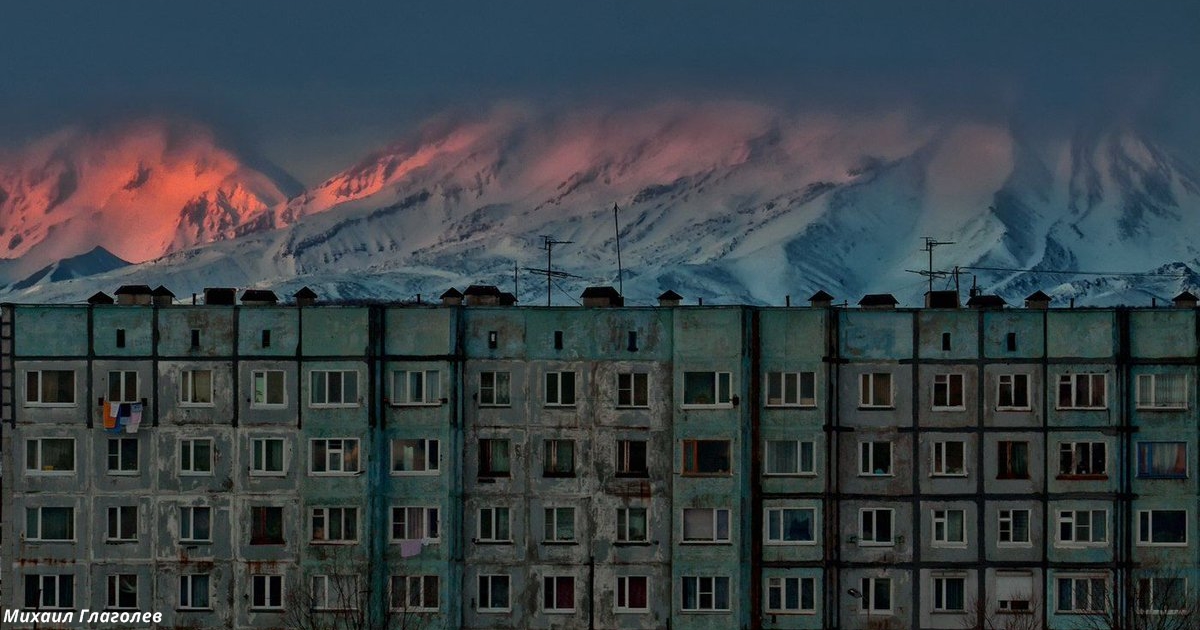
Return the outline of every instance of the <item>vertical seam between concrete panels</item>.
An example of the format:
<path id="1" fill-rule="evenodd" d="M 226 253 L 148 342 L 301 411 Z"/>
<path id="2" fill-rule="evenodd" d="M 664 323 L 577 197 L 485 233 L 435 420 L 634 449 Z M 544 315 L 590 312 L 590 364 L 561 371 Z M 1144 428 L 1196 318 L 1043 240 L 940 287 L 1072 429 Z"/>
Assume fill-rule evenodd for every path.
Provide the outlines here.
<path id="1" fill-rule="evenodd" d="M 159 328 L 159 307 L 156 305 L 152 305 L 151 340 L 151 390 L 153 401 L 152 406 L 153 410 L 152 427 L 158 427 L 160 423 L 159 415 L 160 409 L 160 400 L 162 396 L 158 395 L 159 348 L 160 335 Z"/>
<path id="2" fill-rule="evenodd" d="M 1047 627 L 1049 622 L 1050 594 L 1053 589 L 1049 573 L 1049 562 L 1051 542 L 1049 488 L 1049 457 L 1043 457 L 1043 475 L 1041 492 L 1042 514 L 1042 551 L 1040 564 L 1042 572 L 1041 578 L 1043 595 L 1042 614 L 1042 626 Z M 1041 312 L 1042 326 L 1041 387 L 1043 393 L 1042 397 L 1041 432 L 1043 452 L 1048 452 L 1049 448 L 1048 438 L 1049 400 L 1054 391 L 1049 382 L 1049 356 L 1048 311 Z"/>
<path id="3" fill-rule="evenodd" d="M 756 308 L 742 309 L 743 316 L 749 315 L 749 373 L 749 385 L 747 393 L 750 424 L 750 443 L 741 450 L 749 457 L 751 524 L 750 550 L 751 558 L 750 566 L 751 628 L 762 628 L 763 510 L 763 499 L 761 477 L 761 459 L 753 455 L 759 447 L 761 436 L 761 395 L 760 386 L 761 354 L 760 311 Z"/>
<path id="4" fill-rule="evenodd" d="M 985 416 L 987 407 L 985 399 L 986 392 L 985 375 L 987 363 L 985 340 L 986 330 L 985 309 L 980 309 L 977 314 L 976 359 L 976 410 L 977 416 L 975 425 L 976 449 L 976 533 L 977 537 L 976 560 L 979 569 L 976 576 L 976 601 L 986 601 L 986 573 L 988 542 L 986 536 L 987 517 L 985 491 L 985 453 L 984 436 Z M 976 614 L 976 624 L 982 628 L 986 609 L 977 607 Z"/>
<path id="5" fill-rule="evenodd" d="M 827 492 L 823 507 L 826 519 L 832 518 L 832 529 L 825 532 L 825 574 L 831 577 L 824 592 L 826 627 L 837 627 L 840 623 L 839 595 L 841 586 L 840 502 L 838 498 L 840 487 L 837 464 L 838 428 L 840 424 L 840 343 L 841 313 L 830 306 L 824 310 L 826 355 L 825 359 L 826 375 L 825 476 Z M 829 551 L 832 546 L 832 559 Z M 836 544 L 830 545 L 831 539 Z"/>
<path id="6" fill-rule="evenodd" d="M 913 469 L 911 502 L 913 517 L 913 529 L 910 541 L 913 571 L 909 579 L 912 590 L 910 606 L 911 627 L 920 628 L 921 579 L 922 515 L 920 475 Z M 920 319 L 917 312 L 911 312 L 912 371 L 910 390 L 910 417 L 912 432 L 912 443 L 910 447 L 910 466 L 918 466 L 921 431 L 920 426 L 920 380 L 921 370 L 920 343 Z M 896 588 L 893 582 L 892 597 L 896 597 Z M 897 525 L 893 522 L 893 533 Z"/>
<path id="7" fill-rule="evenodd" d="M 1126 584 L 1130 578 L 1129 574 L 1133 524 L 1131 506 L 1132 492 L 1127 465 L 1121 465 L 1119 474 L 1120 486 L 1114 506 L 1115 520 L 1121 534 L 1113 557 L 1115 600 L 1122 619 L 1128 627 L 1132 621 L 1127 594 Z M 1114 378 L 1118 387 L 1117 398 L 1121 403 L 1118 410 L 1117 450 L 1120 463 L 1128 462 L 1128 445 L 1132 436 L 1130 420 L 1133 402 L 1130 398 L 1130 334 L 1129 325 L 1131 318 L 1128 309 L 1120 308 L 1114 314 L 1117 327 L 1118 343 Z"/>
<path id="8" fill-rule="evenodd" d="M 233 342 L 231 364 L 232 377 L 231 382 L 231 393 L 234 403 L 231 407 L 231 427 L 239 427 L 240 407 L 238 403 L 240 395 L 240 381 L 238 377 L 240 360 L 240 307 L 235 305 L 232 314 L 232 329 L 231 333 Z"/>

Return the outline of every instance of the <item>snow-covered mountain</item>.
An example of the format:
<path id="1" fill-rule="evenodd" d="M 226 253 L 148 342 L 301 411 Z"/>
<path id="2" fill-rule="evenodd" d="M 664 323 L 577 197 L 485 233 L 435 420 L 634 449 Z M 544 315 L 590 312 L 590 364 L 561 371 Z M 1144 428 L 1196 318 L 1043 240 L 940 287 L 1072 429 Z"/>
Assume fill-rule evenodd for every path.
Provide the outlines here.
<path id="1" fill-rule="evenodd" d="M 853 303 L 864 292 L 892 292 L 907 304 L 917 304 L 925 281 L 907 271 L 926 267 L 920 236 L 955 242 L 936 249 L 937 267 L 972 266 L 982 286 L 1016 301 L 1039 287 L 1089 303 L 1143 303 L 1195 284 L 1200 255 L 1200 176 L 1169 150 L 1126 126 L 1057 136 L 983 123 L 919 124 L 904 116 L 864 117 L 786 113 L 750 102 L 668 103 L 636 110 L 583 110 L 551 116 L 509 106 L 475 120 L 433 123 L 292 199 L 268 208 L 267 198 L 232 221 L 165 243 L 163 258 L 88 278 L 13 290 L 5 300 L 72 300 L 128 282 L 163 283 L 181 295 L 213 285 L 270 287 L 286 291 L 308 284 L 327 297 L 405 299 L 480 280 L 512 288 L 514 268 L 545 266 L 541 235 L 572 242 L 554 249 L 554 269 L 583 276 L 554 291 L 557 304 L 589 283 L 616 283 L 616 244 L 612 206 L 618 204 L 625 291 L 631 303 L 648 303 L 664 288 L 707 300 L 781 303 L 785 294 L 799 300 L 820 287 Z M 524 304 L 544 301 L 544 282 L 521 271 L 519 296 Z M 1154 278 L 1073 275 L 1067 271 L 1154 271 Z M 176 251 L 177 247 L 215 237 L 226 240 Z M 279 229 L 237 230 L 248 225 Z"/>

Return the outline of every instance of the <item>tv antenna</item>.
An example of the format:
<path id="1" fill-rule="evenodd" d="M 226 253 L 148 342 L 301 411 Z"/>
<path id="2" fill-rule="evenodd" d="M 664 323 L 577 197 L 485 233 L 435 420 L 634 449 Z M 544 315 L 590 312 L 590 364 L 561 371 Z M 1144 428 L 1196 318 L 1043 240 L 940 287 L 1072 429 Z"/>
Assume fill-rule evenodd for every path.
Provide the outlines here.
<path id="1" fill-rule="evenodd" d="M 529 268 L 524 268 L 530 272 L 539 275 L 545 275 L 547 279 L 547 288 L 546 305 L 551 307 L 552 284 L 554 278 L 581 278 L 581 276 L 559 271 L 552 270 L 552 252 L 555 245 L 570 244 L 574 241 L 564 241 L 556 240 L 552 237 L 548 235 L 542 235 L 544 242 L 542 247 L 547 253 L 547 266 L 545 269 Z"/>
<path id="2" fill-rule="evenodd" d="M 905 270 L 928 278 L 928 291 L 933 292 L 933 282 L 934 278 L 943 278 L 949 276 L 951 272 L 943 271 L 934 271 L 933 266 L 933 250 L 938 246 L 954 244 L 954 242 L 946 241 L 939 241 L 935 238 L 926 236 L 922 237 L 924 241 L 924 245 L 920 251 L 928 252 L 928 270 Z M 955 274 L 957 282 L 957 268 Z"/>

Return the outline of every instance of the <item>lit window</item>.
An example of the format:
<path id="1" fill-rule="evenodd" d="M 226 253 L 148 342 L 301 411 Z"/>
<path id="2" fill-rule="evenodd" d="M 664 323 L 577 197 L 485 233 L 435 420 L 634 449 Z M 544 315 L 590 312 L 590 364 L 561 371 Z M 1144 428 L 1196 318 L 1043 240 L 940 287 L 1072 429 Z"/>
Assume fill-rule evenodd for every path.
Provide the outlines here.
<path id="1" fill-rule="evenodd" d="M 1058 401 L 1057 407 L 1061 409 L 1106 409 L 1106 375 L 1101 373 L 1095 374 L 1082 373 L 1080 374 L 1062 374 L 1059 378 Z"/>
<path id="2" fill-rule="evenodd" d="M 287 402 L 285 383 L 287 378 L 283 370 L 260 370 L 252 372 L 252 394 L 251 407 L 281 407 L 286 406 Z"/>
<path id="3" fill-rule="evenodd" d="M 703 508 L 684 508 L 683 513 L 683 542 L 730 542 L 730 509 Z"/>
<path id="4" fill-rule="evenodd" d="M 109 474 L 117 474 L 130 475 L 137 474 L 139 470 L 139 441 L 135 438 L 108 438 L 107 443 L 107 470 Z"/>
<path id="5" fill-rule="evenodd" d="M 731 473 L 730 440 L 683 440 L 683 475 L 714 475 L 727 474 Z"/>
<path id="6" fill-rule="evenodd" d="M 932 471 L 932 476 L 966 476 L 965 455 L 966 442 L 960 441 L 938 441 L 932 443 L 933 456 Z"/>
<path id="7" fill-rule="evenodd" d="M 109 371 L 108 376 L 108 395 L 107 402 L 114 403 L 133 403 L 139 401 L 138 375 L 137 371 Z"/>
<path id="8" fill-rule="evenodd" d="M 725 611 L 730 610 L 730 578 L 726 576 L 683 576 L 682 581 L 682 611 Z"/>
<path id="9" fill-rule="evenodd" d="M 893 508 L 865 508 L 860 510 L 859 546 L 894 546 L 893 527 Z"/>
<path id="10" fill-rule="evenodd" d="M 250 545 L 284 544 L 283 529 L 283 508 L 276 506 L 251 506 L 251 528 Z"/>
<path id="11" fill-rule="evenodd" d="M 1172 373 L 1170 374 L 1143 374 L 1138 376 L 1137 383 L 1137 409 L 1184 409 L 1188 408 L 1187 383 L 1186 375 L 1182 373 Z"/>
<path id="12" fill-rule="evenodd" d="M 544 509 L 544 542 L 571 542 L 575 540 L 575 507 L 550 507 Z"/>
<path id="13" fill-rule="evenodd" d="M 508 612 L 510 608 L 510 579 L 508 575 L 479 575 L 478 580 L 478 588 L 477 611 L 482 612 Z"/>
<path id="14" fill-rule="evenodd" d="M 559 439 L 561 440 L 545 440 L 543 452 L 543 477 L 575 477 L 574 440 Z"/>
<path id="15" fill-rule="evenodd" d="M 575 578 L 571 576 L 544 576 L 543 581 L 543 611 L 548 612 L 558 613 L 565 612 L 573 612 L 575 608 Z"/>
<path id="16" fill-rule="evenodd" d="M 272 574 L 256 574 L 251 576 L 251 607 L 255 609 L 283 609 L 283 576 Z"/>
<path id="17" fill-rule="evenodd" d="M 25 401 L 28 406 L 74 406 L 76 402 L 76 385 L 75 372 L 71 370 L 43 370 L 26 372 L 26 392 Z"/>
<path id="18" fill-rule="evenodd" d="M 435 405 L 441 403 L 440 382 L 440 372 L 433 370 L 422 371 L 417 370 L 413 371 L 393 371 L 391 404 L 399 406 L 404 405 Z"/>
<path id="19" fill-rule="evenodd" d="M 358 438 L 334 438 L 332 439 L 316 439 L 310 440 L 311 455 L 310 462 L 310 473 L 324 475 L 345 475 L 356 474 L 360 471 L 359 442 Z"/>
<path id="20" fill-rule="evenodd" d="M 648 576 L 618 576 L 616 591 L 616 613 L 645 612 L 649 610 L 648 598 Z"/>
<path id="21" fill-rule="evenodd" d="M 1107 590 L 1107 582 L 1104 577 L 1092 576 L 1057 577 L 1057 611 L 1064 613 L 1079 613 L 1102 612 L 1106 610 Z"/>
<path id="22" fill-rule="evenodd" d="M 771 613 L 815 613 L 815 602 L 816 580 L 812 577 L 769 577 L 767 581 L 767 599 L 766 612 Z"/>
<path id="23" fill-rule="evenodd" d="M 508 439 L 494 439 L 479 439 L 479 476 L 484 478 L 491 477 L 508 477 L 511 473 L 510 444 Z"/>
<path id="24" fill-rule="evenodd" d="M 437 473 L 440 467 L 439 440 L 415 439 L 396 439 L 391 441 L 392 457 L 392 474 L 400 474 Z"/>
<path id="25" fill-rule="evenodd" d="M 1163 545 L 1186 546 L 1188 538 L 1188 519 L 1186 510 L 1138 510 L 1138 545 Z"/>
<path id="26" fill-rule="evenodd" d="M 181 372 L 180 385 L 180 405 L 202 405 L 207 406 L 213 404 L 213 370 L 186 370 Z"/>
<path id="27" fill-rule="evenodd" d="M 1106 472 L 1106 446 L 1104 442 L 1062 442 L 1059 448 L 1059 476 L 1104 476 Z"/>
<path id="28" fill-rule="evenodd" d="M 510 374 L 506 372 L 480 372 L 480 386 L 478 400 L 479 406 L 510 406 Z"/>
<path id="29" fill-rule="evenodd" d="M 1030 544 L 1030 509 L 1003 509 L 998 511 L 998 544 L 1026 545 Z"/>
<path id="30" fill-rule="evenodd" d="M 963 612 L 965 608 L 965 578 L 960 576 L 934 576 L 933 581 L 933 595 L 934 599 L 933 608 L 934 612 Z"/>
<path id="31" fill-rule="evenodd" d="M 357 508 L 349 507 L 331 508 L 313 508 L 311 512 L 311 542 L 316 543 L 329 543 L 352 542 L 357 540 L 357 534 L 358 512 Z"/>
<path id="32" fill-rule="evenodd" d="M 325 406 L 332 407 L 350 407 L 358 405 L 358 372 L 351 370 L 328 371 L 314 370 L 310 373 L 310 406 L 317 407 Z"/>
<path id="33" fill-rule="evenodd" d="M 283 438 L 253 438 L 251 442 L 252 458 L 250 474 L 261 476 L 277 476 L 285 474 L 286 468 L 284 456 L 285 443 Z"/>
<path id="34" fill-rule="evenodd" d="M 871 408 L 891 408 L 893 404 L 892 377 L 891 373 L 862 373 L 860 377 L 860 407 Z"/>
<path id="35" fill-rule="evenodd" d="M 182 439 L 179 443 L 180 454 L 179 458 L 180 474 L 185 475 L 212 475 L 212 462 L 213 440 L 208 438 L 196 438 L 194 439 Z"/>
<path id="36" fill-rule="evenodd" d="M 545 406 L 574 406 L 576 397 L 576 374 L 572 372 L 547 372 L 545 380 Z"/>
<path id="37" fill-rule="evenodd" d="M 186 574 L 180 576 L 179 599 L 178 608 L 183 609 L 210 609 L 210 574 Z"/>
<path id="38" fill-rule="evenodd" d="M 815 542 L 815 535 L 816 511 L 812 508 L 771 508 L 765 510 L 765 515 L 767 535 L 766 540 L 767 544 L 802 544 Z"/>
<path id="39" fill-rule="evenodd" d="M 860 475 L 867 476 L 892 476 L 892 443 L 888 441 L 866 441 L 860 443 Z"/>
<path id="40" fill-rule="evenodd" d="M 617 440 L 617 464 L 616 475 L 620 477 L 648 477 L 647 444 L 646 440 Z"/>
<path id="41" fill-rule="evenodd" d="M 998 445 L 997 466 L 997 479 L 1029 479 L 1028 442 L 1006 441 L 999 441 Z"/>
<path id="42" fill-rule="evenodd" d="M 621 373 L 617 375 L 617 407 L 632 407 L 643 408 L 649 406 L 648 389 L 648 373 Z"/>
<path id="43" fill-rule="evenodd" d="M 934 509 L 932 513 L 933 533 L 933 544 L 940 546 L 961 546 L 966 544 L 965 531 L 965 511 L 960 509 L 940 510 Z"/>
<path id="44" fill-rule="evenodd" d="M 112 542 L 127 542 L 136 541 L 138 536 L 138 526 L 137 505 L 132 506 L 116 506 L 107 508 L 107 529 L 106 540 Z"/>
<path id="45" fill-rule="evenodd" d="M 727 406 L 732 405 L 731 380 L 731 372 L 685 372 L 683 376 L 683 407 L 704 407 Z"/>
<path id="46" fill-rule="evenodd" d="M 1029 383 L 1029 374 L 1002 374 L 998 376 L 997 410 L 1030 410 Z"/>
<path id="47" fill-rule="evenodd" d="M 206 506 L 190 506 L 180 508 L 180 542 L 208 542 L 212 541 L 211 532 L 211 508 Z"/>
<path id="48" fill-rule="evenodd" d="M 138 608 L 138 582 L 136 574 L 116 574 L 107 576 L 106 601 L 106 608 L 110 610 L 129 610 Z"/>
<path id="49" fill-rule="evenodd" d="M 933 385 L 933 399 L 932 406 L 933 410 L 960 410 L 965 409 L 964 396 L 964 374 L 935 374 Z"/>
<path id="50" fill-rule="evenodd" d="M 439 608 L 439 575 L 397 576 L 393 575 L 390 582 L 391 609 L 399 611 L 420 612 L 437 612 Z"/>
<path id="51" fill-rule="evenodd" d="M 1138 462 L 1138 478 L 1179 479 L 1188 478 L 1187 451 L 1187 442 L 1138 442 L 1137 446 Z"/>
<path id="52" fill-rule="evenodd" d="M 74 575 L 44 575 L 26 575 L 24 583 L 24 608 L 37 610 L 56 609 L 74 609 Z"/>
<path id="53" fill-rule="evenodd" d="M 629 508 L 618 508 L 617 513 L 617 542 L 648 542 L 648 513 L 646 507 L 631 507 Z"/>
<path id="54" fill-rule="evenodd" d="M 27 507 L 26 512 L 26 522 L 25 539 L 31 541 L 69 541 L 74 540 L 74 507 Z"/>
<path id="55" fill-rule="evenodd" d="M 1058 512 L 1059 538 L 1060 543 L 1085 544 L 1103 544 L 1107 542 L 1107 510 L 1069 510 Z"/>
<path id="56" fill-rule="evenodd" d="M 32 438 L 26 440 L 26 453 L 25 470 L 27 474 L 43 474 L 50 475 L 75 473 L 75 440 L 71 438 Z"/>
<path id="57" fill-rule="evenodd" d="M 862 597 L 860 604 L 860 612 L 870 614 L 888 614 L 892 612 L 892 582 L 890 578 L 865 577 L 860 580 L 860 590 Z"/>
<path id="58" fill-rule="evenodd" d="M 510 523 L 510 512 L 508 507 L 479 508 L 479 542 L 511 542 Z"/>
<path id="59" fill-rule="evenodd" d="M 766 458 L 764 470 L 765 475 L 815 475 L 815 443 L 810 441 L 782 440 L 772 440 L 766 442 Z"/>
<path id="60" fill-rule="evenodd" d="M 398 506 L 392 508 L 392 530 L 391 541 L 418 540 L 429 542 L 436 542 L 440 537 L 440 526 L 439 507 L 420 507 Z"/>
<path id="61" fill-rule="evenodd" d="M 812 407 L 816 406 L 815 381 L 815 372 L 768 372 L 767 377 L 767 399 L 766 406 L 771 407 L 788 406 L 799 407 Z"/>

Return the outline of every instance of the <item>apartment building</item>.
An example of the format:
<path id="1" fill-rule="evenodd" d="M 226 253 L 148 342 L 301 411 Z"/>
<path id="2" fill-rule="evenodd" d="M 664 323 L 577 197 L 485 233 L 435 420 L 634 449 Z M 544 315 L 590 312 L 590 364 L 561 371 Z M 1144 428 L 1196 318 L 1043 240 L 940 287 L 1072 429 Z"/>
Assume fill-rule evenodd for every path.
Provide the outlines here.
<path id="1" fill-rule="evenodd" d="M 440 305 L 318 305 L 308 290 L 281 306 L 270 292 L 210 290 L 201 305 L 178 305 L 164 288 L 121 287 L 116 305 L 101 293 L 86 305 L 4 305 L 0 310 L 0 437 L 3 443 L 3 608 L 161 611 L 167 627 L 275 628 L 352 609 L 411 628 L 961 628 L 979 614 L 1036 616 L 1049 628 L 1071 628 L 1101 606 L 1132 612 L 1169 601 L 1149 594 L 1199 588 L 1196 484 L 1198 325 L 1195 298 L 1183 293 L 1170 308 L 1063 309 L 1038 292 L 1020 309 L 981 295 L 959 309 L 956 296 L 929 295 L 931 308 L 901 309 L 890 296 L 866 296 L 857 308 L 837 307 L 821 292 L 805 307 L 685 306 L 669 291 L 657 307 L 624 307 L 613 290 L 588 290 L 583 307 L 525 308 L 492 286 L 446 292 Z"/>

